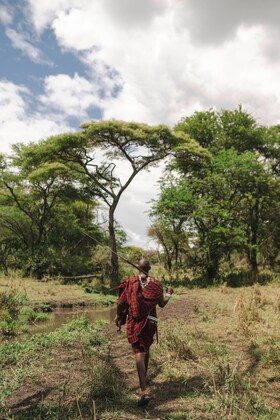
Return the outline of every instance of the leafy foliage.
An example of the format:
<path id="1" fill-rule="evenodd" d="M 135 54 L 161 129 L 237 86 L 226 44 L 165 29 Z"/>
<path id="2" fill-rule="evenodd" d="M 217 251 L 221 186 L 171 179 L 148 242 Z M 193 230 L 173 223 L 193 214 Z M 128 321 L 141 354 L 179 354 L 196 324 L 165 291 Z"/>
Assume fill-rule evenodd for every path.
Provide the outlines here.
<path id="1" fill-rule="evenodd" d="M 279 131 L 274 128 L 266 128 L 258 125 L 252 116 L 245 112 L 240 107 L 233 111 L 225 110 L 217 113 L 213 110 L 197 112 L 178 123 L 175 129 L 185 133 L 186 144 L 193 144 L 193 153 L 186 152 L 186 148 L 183 143 L 176 149 L 175 157 L 162 181 L 160 198 L 153 206 L 151 213 L 154 221 L 150 231 L 158 240 L 163 248 L 170 267 L 175 254 L 171 251 L 184 233 L 190 247 L 186 246 L 182 252 L 186 267 L 192 267 L 203 279 L 204 284 L 212 284 L 225 274 L 221 267 L 232 273 L 236 268 L 234 261 L 246 257 L 249 268 L 252 272 L 252 281 L 256 281 L 260 264 L 276 268 L 279 251 L 279 224 L 276 216 L 280 210 L 279 194 L 280 190 L 279 179 L 276 169 L 279 156 Z M 168 248 L 165 239 L 168 229 L 169 243 L 173 245 Z M 174 169 L 178 172 L 174 176 Z"/>

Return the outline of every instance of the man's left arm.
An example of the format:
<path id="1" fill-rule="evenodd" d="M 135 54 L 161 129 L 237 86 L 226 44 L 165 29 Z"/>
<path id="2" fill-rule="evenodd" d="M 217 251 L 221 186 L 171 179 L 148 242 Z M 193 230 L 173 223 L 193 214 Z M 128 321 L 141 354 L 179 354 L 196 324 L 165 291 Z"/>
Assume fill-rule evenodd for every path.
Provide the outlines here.
<path id="1" fill-rule="evenodd" d="M 171 296 L 174 292 L 173 288 L 169 287 L 166 290 L 166 292 L 161 298 L 158 304 L 162 309 L 168 302 Z"/>

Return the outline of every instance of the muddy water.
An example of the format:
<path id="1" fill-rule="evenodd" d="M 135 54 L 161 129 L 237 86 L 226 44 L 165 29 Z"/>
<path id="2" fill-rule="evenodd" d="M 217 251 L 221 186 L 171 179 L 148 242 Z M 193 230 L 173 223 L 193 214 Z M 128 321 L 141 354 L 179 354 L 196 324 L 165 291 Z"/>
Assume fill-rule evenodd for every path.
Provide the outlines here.
<path id="1" fill-rule="evenodd" d="M 53 331 L 70 321 L 76 319 L 83 317 L 88 318 L 90 321 L 95 322 L 99 320 L 105 320 L 111 323 L 114 319 L 116 314 L 116 306 L 111 306 L 104 308 L 97 307 L 79 308 L 72 309 L 66 308 L 59 308 L 54 310 L 50 315 L 49 320 L 40 324 L 40 323 L 34 326 L 29 329 L 28 335 L 39 333 L 48 333 Z"/>

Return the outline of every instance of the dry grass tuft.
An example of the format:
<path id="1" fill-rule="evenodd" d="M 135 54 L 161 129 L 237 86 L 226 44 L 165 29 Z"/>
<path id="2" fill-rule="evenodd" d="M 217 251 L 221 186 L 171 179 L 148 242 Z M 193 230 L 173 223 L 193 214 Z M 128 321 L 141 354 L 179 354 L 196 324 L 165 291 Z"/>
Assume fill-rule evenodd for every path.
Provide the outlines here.
<path id="1" fill-rule="evenodd" d="M 275 307 L 275 311 L 278 313 L 280 313 L 280 294 L 279 294 L 276 299 L 274 307 Z"/>
<path id="2" fill-rule="evenodd" d="M 263 308 L 267 303 L 267 299 L 263 297 L 263 296 L 261 292 L 261 287 L 258 285 L 260 284 L 255 284 L 252 289 L 252 292 L 250 296 L 251 301 L 251 306 L 255 306 L 259 308 Z"/>
<path id="3" fill-rule="evenodd" d="M 229 289 L 227 284 L 228 283 L 224 282 L 219 289 L 220 293 L 226 294 L 229 293 Z"/>
<path id="4" fill-rule="evenodd" d="M 235 301 L 234 308 L 234 312 L 237 313 L 243 309 L 244 307 L 244 295 L 243 293 L 239 293 Z"/>
<path id="5" fill-rule="evenodd" d="M 250 329 L 254 323 L 262 322 L 262 317 L 260 311 L 264 306 L 268 302 L 262 296 L 261 291 L 259 285 L 255 285 L 252 289 L 251 293 L 248 295 L 247 300 L 242 292 L 237 297 L 234 306 L 234 311 L 238 316 L 238 324 L 237 328 L 247 335 L 251 333 Z"/>
<path id="6" fill-rule="evenodd" d="M 184 325 L 180 323 L 166 324 L 164 333 L 165 345 L 170 353 L 171 353 L 173 357 L 185 360 L 191 359 L 195 359 L 194 351 L 191 346 L 191 341 L 187 334 L 182 333 L 182 331 L 186 333 L 186 329 Z"/>
<path id="7" fill-rule="evenodd" d="M 242 418 L 246 415 L 244 418 L 251 418 L 254 414 L 255 392 L 251 389 L 250 378 L 243 374 L 239 362 L 233 365 L 229 363 L 227 359 L 212 355 L 212 357 L 208 362 L 208 372 L 210 372 L 210 376 L 207 385 L 211 393 L 212 399 L 217 408 L 221 417 L 232 419 Z"/>

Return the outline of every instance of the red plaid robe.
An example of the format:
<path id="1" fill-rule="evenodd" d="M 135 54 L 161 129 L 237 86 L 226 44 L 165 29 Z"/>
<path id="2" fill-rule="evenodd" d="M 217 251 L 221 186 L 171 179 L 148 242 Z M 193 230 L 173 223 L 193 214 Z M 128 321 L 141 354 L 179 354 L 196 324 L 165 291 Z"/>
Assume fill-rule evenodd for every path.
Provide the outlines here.
<path id="1" fill-rule="evenodd" d="M 161 283 L 155 279 L 151 279 L 148 285 L 144 288 L 141 287 L 139 280 L 139 275 L 134 277 L 131 277 L 124 281 L 119 287 L 119 295 L 118 304 L 124 306 L 124 312 L 126 309 L 128 313 L 127 320 L 127 334 L 128 340 L 131 344 L 136 343 L 139 339 L 140 334 L 147 322 L 147 318 L 149 314 L 156 317 L 156 307 L 163 295 L 163 289 Z"/>

